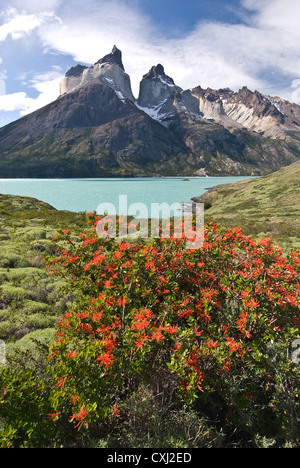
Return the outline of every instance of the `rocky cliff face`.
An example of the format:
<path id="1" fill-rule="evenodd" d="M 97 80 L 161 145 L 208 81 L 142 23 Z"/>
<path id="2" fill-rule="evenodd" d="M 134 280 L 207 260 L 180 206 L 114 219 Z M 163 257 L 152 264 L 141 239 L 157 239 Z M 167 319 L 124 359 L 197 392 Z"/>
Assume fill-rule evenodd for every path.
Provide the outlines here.
<path id="1" fill-rule="evenodd" d="M 70 69 L 66 74 L 60 84 L 60 95 L 72 92 L 92 82 L 97 82 L 103 84 L 107 84 L 114 89 L 121 99 L 135 100 L 131 88 L 130 77 L 125 71 L 122 61 L 122 56 L 121 52 L 115 45 L 111 53 L 102 58 L 91 67 L 87 67 L 79 65 Z"/>
<path id="2" fill-rule="evenodd" d="M 265 96 L 257 91 L 251 91 L 245 86 L 236 93 L 228 88 L 216 90 L 210 88 L 204 89 L 199 86 L 193 89 L 183 90 L 175 84 L 174 80 L 167 75 L 162 65 L 152 66 L 152 68 L 143 78 L 140 85 L 140 93 L 136 104 L 146 113 L 166 126 L 169 126 L 172 119 L 179 114 L 185 113 L 186 115 L 195 116 L 220 124 L 231 132 L 246 129 L 252 132 L 272 138 L 285 138 L 287 130 L 300 132 L 300 106 L 287 102 L 278 97 Z"/>
<path id="3" fill-rule="evenodd" d="M 153 66 L 149 72 L 144 76 L 140 84 L 140 91 L 137 103 L 140 107 L 144 108 L 151 113 L 151 109 L 155 109 L 159 106 L 169 98 L 172 92 L 177 91 L 175 90 L 181 91 L 181 88 L 175 86 L 173 79 L 166 75 L 164 69 L 162 65 L 158 64 L 157 66 Z"/>
<path id="4" fill-rule="evenodd" d="M 199 100 L 199 110 L 203 117 L 213 120 L 220 123 L 229 129 L 240 128 L 245 128 L 253 132 L 264 133 L 269 136 L 274 137 L 282 135 L 284 130 L 285 118 L 284 114 L 273 104 L 271 100 L 256 91 L 252 92 L 246 86 L 237 92 L 234 92 L 228 89 L 213 90 L 209 88 L 205 89 L 198 87 L 192 90 L 192 94 Z"/>
<path id="5" fill-rule="evenodd" d="M 194 115 L 219 123 L 229 130 L 244 129 L 271 137 L 271 138 L 284 137 L 286 130 L 300 131 L 300 106 L 287 102 L 278 97 L 265 96 L 257 91 L 251 91 L 245 86 L 236 93 L 228 88 L 216 90 L 210 88 L 204 89 L 199 86 L 193 89 L 183 90 L 175 84 L 174 80 L 165 73 L 164 67 L 160 64 L 152 67 L 148 73 L 144 75 L 141 81 L 138 99 L 134 98 L 131 88 L 130 78 L 126 73 L 123 65 L 121 52 L 115 45 L 112 52 L 101 59 L 94 65 L 90 67 L 79 65 L 70 69 L 66 74 L 60 85 L 60 95 L 74 91 L 92 82 L 107 84 L 116 92 L 121 99 L 129 99 L 152 118 L 168 126 L 170 119 L 178 113 L 184 112 Z"/>
<path id="6" fill-rule="evenodd" d="M 141 81 L 138 99 L 133 96 L 129 77 L 124 70 L 121 51 L 114 46 L 113 51 L 91 66 L 78 65 L 68 70 L 61 84 L 61 94 L 59 98 L 47 106 L 7 126 L 0 129 L 0 177 L 82 177 L 182 175 L 262 175 L 276 170 L 300 159 L 300 107 L 276 97 L 265 96 L 246 87 L 236 92 L 229 89 L 203 89 L 199 86 L 192 89 L 183 90 L 166 74 L 163 65 L 153 66 Z"/>

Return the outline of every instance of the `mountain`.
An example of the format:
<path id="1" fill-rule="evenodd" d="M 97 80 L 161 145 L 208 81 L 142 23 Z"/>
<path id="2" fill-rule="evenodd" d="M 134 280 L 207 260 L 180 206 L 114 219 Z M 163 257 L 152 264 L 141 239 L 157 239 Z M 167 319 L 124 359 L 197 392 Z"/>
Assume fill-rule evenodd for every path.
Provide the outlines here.
<path id="1" fill-rule="evenodd" d="M 144 176 L 251 175 L 263 175 L 300 160 L 300 107 L 276 97 L 264 96 L 257 91 L 252 92 L 246 86 L 237 92 L 227 89 L 214 90 L 198 87 L 185 90 L 177 86 L 161 64 L 152 67 L 142 78 L 138 99 L 133 96 L 130 79 L 124 68 L 121 51 L 114 45 L 112 52 L 91 66 L 78 65 L 69 69 L 60 84 L 60 95 L 54 102 L 0 129 L 0 177 L 83 177 Z"/>
<path id="2" fill-rule="evenodd" d="M 137 102 L 138 107 L 141 108 L 152 117 L 157 118 L 158 116 L 154 111 L 154 116 L 152 110 L 156 109 L 159 111 L 162 106 L 170 96 L 172 92 L 177 91 L 181 91 L 181 88 L 177 87 L 174 82 L 172 78 L 168 77 L 165 73 L 164 68 L 161 64 L 156 65 L 158 66 L 153 66 L 149 72 L 144 76 L 140 84 L 140 89 L 139 96 Z"/>
<path id="3" fill-rule="evenodd" d="M 126 74 L 122 60 L 122 56 L 121 51 L 114 46 L 112 52 L 101 59 L 91 67 L 86 67 L 79 65 L 70 69 L 66 74 L 60 85 L 60 95 L 74 91 L 92 82 L 97 82 L 110 85 L 121 100 L 125 100 L 126 98 L 134 102 L 135 100 L 131 90 L 130 77 Z"/>
<path id="4" fill-rule="evenodd" d="M 240 226 L 246 235 L 271 237 L 287 250 L 300 248 L 300 160 L 298 162 L 266 176 L 259 178 L 245 180 L 232 184 L 219 185 L 211 189 L 201 196 L 195 197 L 193 201 L 205 203 L 205 220 L 215 222 L 223 226 Z"/>

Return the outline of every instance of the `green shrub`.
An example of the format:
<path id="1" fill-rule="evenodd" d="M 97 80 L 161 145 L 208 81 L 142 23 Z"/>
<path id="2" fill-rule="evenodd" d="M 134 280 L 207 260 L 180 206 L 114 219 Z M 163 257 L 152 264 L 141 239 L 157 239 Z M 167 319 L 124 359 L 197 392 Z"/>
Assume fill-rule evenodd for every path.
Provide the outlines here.
<path id="1" fill-rule="evenodd" d="M 32 226 L 28 226 L 28 227 L 18 229 L 18 234 L 21 240 L 26 241 L 38 241 L 44 239 L 46 239 L 47 235 L 47 233 L 46 229 L 42 229 L 39 227 Z"/>
<path id="2" fill-rule="evenodd" d="M 32 297 L 32 292 L 28 290 L 18 287 L 11 286 L 10 284 L 3 284 L 0 288 L 0 301 L 5 304 L 9 305 L 10 304 L 14 301 L 21 302 Z"/>
<path id="3" fill-rule="evenodd" d="M 38 268 L 30 267 L 32 268 L 15 268 L 5 272 L 3 275 L 3 279 L 6 278 L 6 280 L 10 282 L 15 286 L 19 285 L 23 285 L 27 286 L 30 284 L 38 284 L 44 279 L 48 278 L 47 272 Z M 1 270 L 0 275 L 1 277 Z"/>
<path id="4" fill-rule="evenodd" d="M 14 254 L 4 254 L 6 255 L 0 256 L 0 268 L 26 268 L 31 266 L 31 263 L 28 261 L 22 256 Z"/>
<path id="5" fill-rule="evenodd" d="M 30 316 L 26 322 L 27 326 L 30 328 L 39 329 L 39 330 L 47 328 L 55 328 L 55 326 L 57 322 L 57 317 L 55 316 L 47 315 L 43 315 L 39 313 Z"/>
<path id="6" fill-rule="evenodd" d="M 8 356 L 13 356 L 16 352 L 19 353 L 30 351 L 31 355 L 31 358 L 35 356 L 37 358 L 40 351 L 40 346 L 42 345 L 48 347 L 53 341 L 55 337 L 56 332 L 55 327 L 46 327 L 42 330 L 35 330 L 30 332 L 20 339 L 15 342 L 8 343 L 6 346 L 6 352 Z"/>
<path id="7" fill-rule="evenodd" d="M 187 250 L 184 239 L 122 240 L 100 239 L 95 234 L 95 216 L 89 216 L 92 231 L 82 234 L 80 243 L 73 243 L 68 229 L 57 240 L 61 245 L 55 257 L 49 260 L 50 271 L 63 279 L 75 299 L 57 325 L 56 338 L 49 351 L 49 356 L 39 368 L 19 358 L 0 373 L 0 416 L 4 421 L 1 444 L 17 447 L 64 446 L 87 446 L 98 442 L 100 446 L 111 446 L 116 440 L 121 446 L 190 447 L 253 447 L 263 446 L 282 447 L 299 445 L 299 366 L 291 360 L 291 345 L 299 336 L 300 294 L 299 290 L 300 254 L 293 251 L 288 257 L 268 239 L 254 240 L 243 235 L 240 229 L 222 229 L 213 224 L 206 225 L 204 245 L 200 248 Z"/>
<path id="8" fill-rule="evenodd" d="M 0 339 L 6 339 L 6 337 L 10 335 L 15 328 L 15 327 L 12 326 L 11 322 L 7 320 L 4 320 L 0 322 Z"/>

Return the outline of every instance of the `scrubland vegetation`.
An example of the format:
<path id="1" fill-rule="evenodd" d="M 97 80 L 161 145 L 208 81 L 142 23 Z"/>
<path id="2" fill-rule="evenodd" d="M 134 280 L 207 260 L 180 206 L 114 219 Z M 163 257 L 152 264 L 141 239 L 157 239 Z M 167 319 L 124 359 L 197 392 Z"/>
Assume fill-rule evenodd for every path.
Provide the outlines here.
<path id="1" fill-rule="evenodd" d="M 0 276 L 0 339 L 6 343 L 6 362 L 0 373 L 0 443 L 3 447 L 26 448 L 53 447 L 116 448 L 121 447 L 144 448 L 237 448 L 298 447 L 300 439 L 299 417 L 300 365 L 292 359 L 293 343 L 299 338 L 300 280 L 300 255 L 298 251 L 284 252 L 269 239 L 248 237 L 238 228 L 222 228 L 211 222 L 206 225 L 205 240 L 202 249 L 185 249 L 185 239 L 101 239 L 95 234 L 96 216 L 59 212 L 45 204 L 30 199 L 2 196 L 0 200 L 1 231 Z"/>

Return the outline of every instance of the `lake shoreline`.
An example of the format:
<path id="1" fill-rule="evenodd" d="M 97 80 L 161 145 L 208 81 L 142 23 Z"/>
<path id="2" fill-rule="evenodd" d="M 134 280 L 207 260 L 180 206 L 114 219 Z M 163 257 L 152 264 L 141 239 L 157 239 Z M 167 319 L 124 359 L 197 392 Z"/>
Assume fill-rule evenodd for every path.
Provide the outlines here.
<path id="1" fill-rule="evenodd" d="M 171 205 L 175 203 L 192 203 L 194 198 L 204 193 L 216 185 L 229 184 L 242 180 L 249 179 L 249 177 L 226 177 L 176 177 L 134 178 L 56 179 L 0 179 L 0 193 L 10 195 L 31 197 L 49 204 L 58 210 L 65 210 L 77 213 L 84 212 L 95 212 L 100 203 L 112 203 L 117 209 L 118 215 L 119 197 L 123 195 L 127 196 L 128 205 L 139 203 L 146 205 L 149 211 L 151 204 L 160 203 L 166 203 Z"/>

